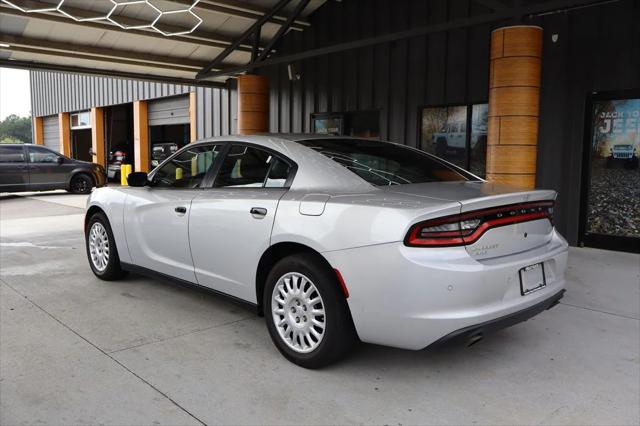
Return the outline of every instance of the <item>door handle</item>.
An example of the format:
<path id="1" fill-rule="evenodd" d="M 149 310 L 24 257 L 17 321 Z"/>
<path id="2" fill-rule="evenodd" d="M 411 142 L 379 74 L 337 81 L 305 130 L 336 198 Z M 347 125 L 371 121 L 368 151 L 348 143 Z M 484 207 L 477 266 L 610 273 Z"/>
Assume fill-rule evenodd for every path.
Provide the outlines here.
<path id="1" fill-rule="evenodd" d="M 253 207 L 250 209 L 250 213 L 255 217 L 257 216 L 259 217 L 263 217 L 267 215 L 267 209 L 265 208 L 257 207 Z"/>
<path id="2" fill-rule="evenodd" d="M 185 214 L 187 212 L 187 208 L 183 206 L 179 206 L 174 208 L 175 212 L 179 214 Z"/>

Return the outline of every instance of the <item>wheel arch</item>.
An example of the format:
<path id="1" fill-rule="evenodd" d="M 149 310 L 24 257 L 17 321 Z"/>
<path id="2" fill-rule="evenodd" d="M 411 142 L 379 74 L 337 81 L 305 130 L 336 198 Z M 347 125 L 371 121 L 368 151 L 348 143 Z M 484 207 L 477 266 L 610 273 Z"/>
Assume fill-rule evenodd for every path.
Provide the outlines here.
<path id="1" fill-rule="evenodd" d="M 97 213 L 101 213 L 106 216 L 108 221 L 108 217 L 106 213 L 100 206 L 96 205 L 91 205 L 87 210 L 84 221 L 84 227 L 85 231 L 86 231 L 90 218 L 96 214 Z"/>
<path id="2" fill-rule="evenodd" d="M 270 247 L 264 252 L 259 261 L 257 266 L 255 287 L 258 310 L 258 315 L 263 315 L 262 295 L 268 274 L 276 263 L 286 257 L 295 254 L 305 253 L 312 254 L 324 263 L 327 268 L 333 269 L 331 265 L 325 257 L 318 251 L 304 244 L 293 242 L 278 242 Z"/>
<path id="3" fill-rule="evenodd" d="M 91 179 L 92 185 L 93 188 L 97 185 L 97 181 L 96 178 L 90 170 L 87 170 L 82 168 L 78 168 L 73 170 L 68 174 L 68 177 L 66 183 L 66 189 L 70 189 L 72 180 L 77 176 L 81 174 L 83 174 L 87 176 Z"/>

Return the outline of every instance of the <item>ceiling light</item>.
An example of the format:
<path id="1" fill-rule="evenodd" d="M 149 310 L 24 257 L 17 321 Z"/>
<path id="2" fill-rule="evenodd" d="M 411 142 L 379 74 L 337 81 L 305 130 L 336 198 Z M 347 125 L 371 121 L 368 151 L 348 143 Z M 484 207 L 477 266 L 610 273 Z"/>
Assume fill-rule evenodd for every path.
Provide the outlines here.
<path id="1" fill-rule="evenodd" d="M 9 48 L 12 47 L 8 44 L 4 43 L 0 43 L 0 48 Z"/>

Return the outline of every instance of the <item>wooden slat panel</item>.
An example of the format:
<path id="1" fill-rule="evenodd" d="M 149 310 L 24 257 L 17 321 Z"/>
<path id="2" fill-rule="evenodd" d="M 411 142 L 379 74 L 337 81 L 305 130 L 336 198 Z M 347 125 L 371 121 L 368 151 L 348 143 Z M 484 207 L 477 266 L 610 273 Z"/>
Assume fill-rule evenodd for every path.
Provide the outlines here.
<path id="1" fill-rule="evenodd" d="M 527 146 L 511 145 L 491 145 L 487 147 L 487 160 L 486 169 L 488 174 L 492 173 L 510 173 L 519 174 L 528 173 L 535 174 L 536 170 L 536 147 L 531 145 Z"/>
<path id="2" fill-rule="evenodd" d="M 537 116 L 539 112 L 539 89 L 535 87 L 503 87 L 490 90 L 489 117 L 502 116 L 520 115 L 529 116 Z"/>
<path id="3" fill-rule="evenodd" d="M 507 57 L 512 56 L 530 56 L 541 57 L 542 53 L 542 28 L 531 26 L 516 26 L 514 27 L 509 27 L 504 29 L 503 56 Z"/>
<path id="4" fill-rule="evenodd" d="M 496 59 L 492 61 L 491 84 L 493 88 L 499 87 L 518 86 L 539 87 L 541 78 L 541 59 L 532 57 L 506 57 Z"/>
<path id="5" fill-rule="evenodd" d="M 509 185 L 525 189 L 531 189 L 535 188 L 536 182 L 536 174 L 523 174 L 519 175 L 509 174 L 508 175 L 492 174 L 487 173 L 487 180 L 497 183 L 502 184 Z"/>

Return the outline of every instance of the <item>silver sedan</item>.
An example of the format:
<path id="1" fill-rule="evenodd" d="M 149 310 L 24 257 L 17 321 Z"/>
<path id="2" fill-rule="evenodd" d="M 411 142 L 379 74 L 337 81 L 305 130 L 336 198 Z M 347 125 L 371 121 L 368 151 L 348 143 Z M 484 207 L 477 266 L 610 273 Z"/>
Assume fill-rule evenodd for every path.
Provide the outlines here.
<path id="1" fill-rule="evenodd" d="M 416 350 L 454 340 L 475 343 L 488 332 L 523 321 L 555 305 L 564 293 L 567 243 L 553 227 L 554 190 L 524 191 L 488 183 L 464 170 L 424 152 L 398 144 L 353 138 L 283 135 L 216 138 L 187 145 L 149 173 L 134 173 L 129 176 L 129 187 L 106 187 L 94 191 L 89 199 L 85 225 L 87 253 L 91 269 L 100 279 L 118 279 L 127 271 L 159 276 L 206 288 L 250 304 L 266 318 L 267 328 L 276 347 L 288 360 L 308 368 L 318 368 L 345 356 L 358 341 Z"/>

